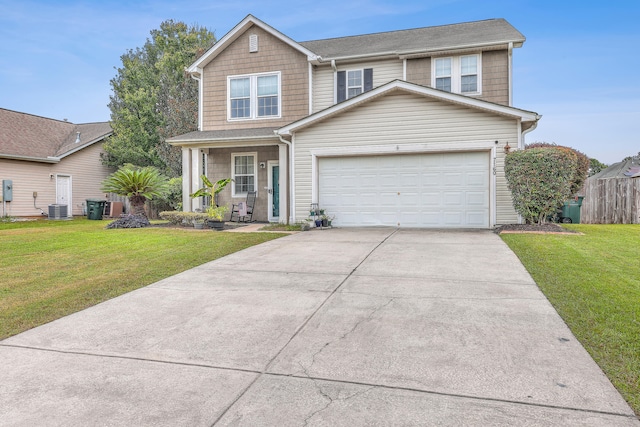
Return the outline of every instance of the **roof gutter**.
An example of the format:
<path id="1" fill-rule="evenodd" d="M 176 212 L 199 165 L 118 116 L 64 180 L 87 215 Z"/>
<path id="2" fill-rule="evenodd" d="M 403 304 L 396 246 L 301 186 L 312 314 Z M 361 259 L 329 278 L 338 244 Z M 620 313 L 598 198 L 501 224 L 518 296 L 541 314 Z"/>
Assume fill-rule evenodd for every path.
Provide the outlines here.
<path id="1" fill-rule="evenodd" d="M 49 156 L 45 158 L 40 157 L 26 156 L 18 155 L 0 154 L 0 159 L 27 161 L 43 163 L 59 163 L 61 159 L 58 157 L 53 157 Z"/>

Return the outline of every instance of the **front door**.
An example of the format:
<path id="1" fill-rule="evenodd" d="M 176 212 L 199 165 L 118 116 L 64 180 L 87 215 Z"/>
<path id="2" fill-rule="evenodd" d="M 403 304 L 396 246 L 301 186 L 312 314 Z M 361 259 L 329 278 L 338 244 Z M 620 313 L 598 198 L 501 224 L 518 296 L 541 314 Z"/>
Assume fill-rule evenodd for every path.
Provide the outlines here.
<path id="1" fill-rule="evenodd" d="M 56 204 L 67 205 L 67 216 L 70 217 L 72 216 L 72 208 L 71 185 L 71 177 L 63 175 L 56 175 Z"/>
<path id="2" fill-rule="evenodd" d="M 279 166 L 277 161 L 268 161 L 268 207 L 269 205 L 268 220 L 271 222 L 279 222 Z"/>

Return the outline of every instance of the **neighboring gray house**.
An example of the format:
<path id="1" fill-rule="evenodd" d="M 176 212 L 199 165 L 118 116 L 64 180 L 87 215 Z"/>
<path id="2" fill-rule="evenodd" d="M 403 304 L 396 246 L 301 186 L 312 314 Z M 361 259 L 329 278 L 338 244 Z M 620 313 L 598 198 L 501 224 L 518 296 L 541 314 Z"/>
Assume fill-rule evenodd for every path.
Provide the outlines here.
<path id="1" fill-rule="evenodd" d="M 12 216 L 40 216 L 48 211 L 48 206 L 52 204 L 67 205 L 67 216 L 83 215 L 86 198 L 105 198 L 100 188 L 101 182 L 114 170 L 103 165 L 100 158 L 103 141 L 113 133 L 108 122 L 79 124 L 56 120 L 0 108 L 0 180 L 12 182 L 12 201 L 0 201 L 0 214 Z"/>
<path id="2" fill-rule="evenodd" d="M 512 106 L 512 53 L 525 42 L 525 37 L 503 19 L 499 19 L 298 43 L 250 14 L 187 69 L 199 83 L 199 130 L 168 140 L 183 150 L 183 204 L 186 211 L 200 208 L 202 200 L 187 197 L 201 186 L 201 173 L 214 180 L 232 176 L 234 182 L 220 194 L 221 203 L 230 205 L 244 199 L 248 191 L 257 191 L 258 197 L 253 219 L 293 223 L 308 218 L 311 203 L 317 203 L 335 218 L 334 225 L 346 227 L 371 226 L 488 228 L 518 221 L 504 175 L 503 161 L 507 147 L 524 148 L 524 135 L 536 127 L 540 115 Z"/>

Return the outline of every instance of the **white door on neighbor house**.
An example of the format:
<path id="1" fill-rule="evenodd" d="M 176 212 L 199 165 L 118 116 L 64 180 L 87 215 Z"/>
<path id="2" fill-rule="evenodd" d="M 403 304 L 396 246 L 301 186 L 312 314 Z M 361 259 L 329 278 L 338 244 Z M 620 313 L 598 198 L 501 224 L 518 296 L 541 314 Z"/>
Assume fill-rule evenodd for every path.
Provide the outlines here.
<path id="1" fill-rule="evenodd" d="M 319 159 L 319 205 L 330 215 L 335 215 L 334 224 L 338 226 L 388 226 L 434 228 L 490 228 L 490 152 L 447 153 L 323 158 Z"/>
<path id="2" fill-rule="evenodd" d="M 72 196 L 71 177 L 66 175 L 56 175 L 56 204 L 67 205 L 67 216 L 70 217 L 72 216 Z"/>

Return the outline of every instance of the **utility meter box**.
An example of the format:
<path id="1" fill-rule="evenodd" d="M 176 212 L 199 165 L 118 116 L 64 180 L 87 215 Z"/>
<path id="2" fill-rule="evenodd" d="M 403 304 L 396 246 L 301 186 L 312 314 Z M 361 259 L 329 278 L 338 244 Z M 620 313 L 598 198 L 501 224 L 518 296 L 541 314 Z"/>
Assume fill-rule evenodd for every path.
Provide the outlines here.
<path id="1" fill-rule="evenodd" d="M 2 200 L 5 201 L 10 202 L 12 201 L 12 197 L 13 187 L 12 180 L 3 180 L 2 183 Z"/>

